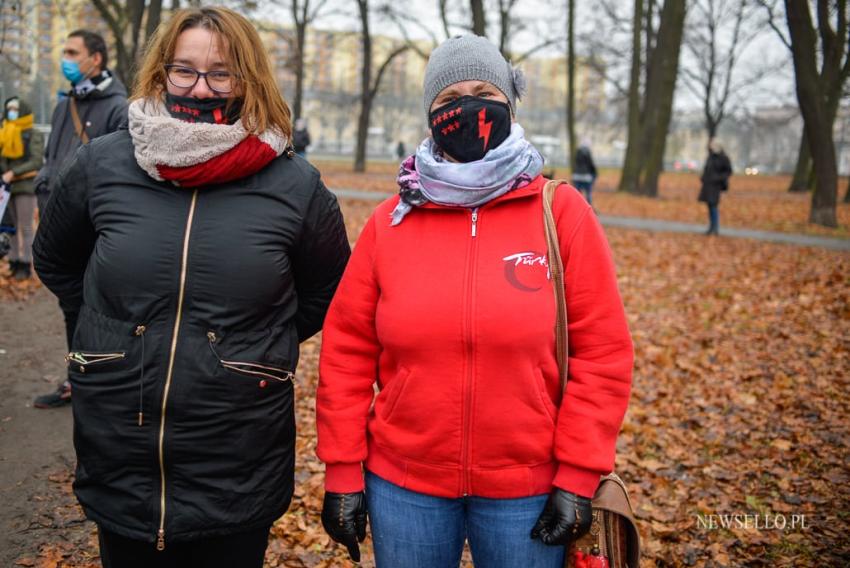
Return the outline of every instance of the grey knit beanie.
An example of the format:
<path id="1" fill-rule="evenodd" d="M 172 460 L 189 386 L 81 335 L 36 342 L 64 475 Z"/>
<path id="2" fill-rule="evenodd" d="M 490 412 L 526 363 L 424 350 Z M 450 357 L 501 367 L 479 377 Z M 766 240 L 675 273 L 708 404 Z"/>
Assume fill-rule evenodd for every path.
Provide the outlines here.
<path id="1" fill-rule="evenodd" d="M 441 91 L 448 86 L 461 81 L 474 80 L 485 81 L 494 85 L 506 96 L 514 113 L 516 112 L 516 101 L 525 92 L 525 80 L 521 71 L 512 67 L 492 42 L 482 36 L 468 35 L 450 38 L 438 46 L 430 55 L 426 69 L 423 85 L 424 95 L 424 108 L 427 117 L 433 102 Z"/>

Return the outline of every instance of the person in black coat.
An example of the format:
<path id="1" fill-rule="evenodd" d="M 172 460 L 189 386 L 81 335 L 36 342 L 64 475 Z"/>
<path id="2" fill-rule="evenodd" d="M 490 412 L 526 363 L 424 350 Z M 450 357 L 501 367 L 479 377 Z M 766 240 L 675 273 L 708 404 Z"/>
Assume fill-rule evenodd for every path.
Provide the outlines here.
<path id="1" fill-rule="evenodd" d="M 179 10 L 159 29 L 147 51 L 129 109 L 129 129 L 95 139 L 80 149 L 58 178 L 34 242 L 35 268 L 47 287 L 80 314 L 67 360 L 73 389 L 74 435 L 77 463 L 74 490 L 88 518 L 97 523 L 104 567 L 261 567 L 271 524 L 286 511 L 294 489 L 295 427 L 294 381 L 300 343 L 318 332 L 351 252 L 339 207 L 313 167 L 290 150 L 290 112 L 281 97 L 259 36 L 248 19 L 224 7 Z"/>
<path id="2" fill-rule="evenodd" d="M 721 192 L 728 190 L 728 184 L 732 171 L 732 165 L 717 138 L 712 138 L 709 143 L 709 155 L 706 161 L 701 178 L 702 185 L 698 200 L 707 203 L 709 219 L 709 227 L 705 235 L 717 235 L 719 231 L 719 205 Z"/>
<path id="3" fill-rule="evenodd" d="M 575 163 L 575 170 L 572 175 L 572 183 L 580 192 L 584 194 L 588 203 L 592 205 L 592 187 L 598 175 L 597 169 L 593 160 L 589 144 L 585 142 L 580 145 L 576 152 Z"/>
<path id="4" fill-rule="evenodd" d="M 295 122 L 295 128 L 293 134 L 293 146 L 296 153 L 297 154 L 302 157 L 306 157 L 307 148 L 311 143 L 311 139 L 309 131 L 307 127 L 306 120 L 302 118 L 298 118 Z"/>

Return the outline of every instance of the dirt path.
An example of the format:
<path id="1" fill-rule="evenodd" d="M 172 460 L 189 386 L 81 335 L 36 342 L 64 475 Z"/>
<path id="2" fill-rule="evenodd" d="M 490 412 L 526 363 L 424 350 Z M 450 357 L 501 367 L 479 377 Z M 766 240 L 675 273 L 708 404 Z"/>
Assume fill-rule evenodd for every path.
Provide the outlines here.
<path id="1" fill-rule="evenodd" d="M 64 325 L 61 313 L 54 297 L 43 288 L 26 301 L 0 301 L 0 504 L 0 566 L 14 566 L 19 557 L 35 557 L 41 544 L 58 539 L 56 531 L 75 526 L 88 533 L 81 519 L 66 515 L 71 498 L 66 472 L 73 469 L 72 422 L 71 407 L 41 411 L 32 407 L 33 398 L 54 388 L 64 370 L 63 357 L 65 350 Z"/>

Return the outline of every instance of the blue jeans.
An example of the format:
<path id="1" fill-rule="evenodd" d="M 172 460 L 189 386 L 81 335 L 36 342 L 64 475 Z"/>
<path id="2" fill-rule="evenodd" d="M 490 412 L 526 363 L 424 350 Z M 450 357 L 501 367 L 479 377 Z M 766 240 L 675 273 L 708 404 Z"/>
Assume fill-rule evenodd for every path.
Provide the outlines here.
<path id="1" fill-rule="evenodd" d="M 712 232 L 717 233 L 719 229 L 719 204 L 708 204 L 709 224 L 709 231 Z"/>
<path id="2" fill-rule="evenodd" d="M 593 182 L 575 181 L 573 183 L 574 187 L 584 194 L 588 204 L 592 205 L 592 190 Z"/>
<path id="3" fill-rule="evenodd" d="M 460 563 L 464 542 L 468 538 L 474 564 L 478 568 L 559 568 L 563 566 L 565 551 L 564 546 L 549 546 L 530 538 L 530 533 L 546 502 L 547 495 L 513 499 L 493 499 L 480 497 L 450 498 L 435 497 L 407 490 L 368 472 L 366 476 L 366 491 L 376 563 L 376 568 L 457 568 Z"/>

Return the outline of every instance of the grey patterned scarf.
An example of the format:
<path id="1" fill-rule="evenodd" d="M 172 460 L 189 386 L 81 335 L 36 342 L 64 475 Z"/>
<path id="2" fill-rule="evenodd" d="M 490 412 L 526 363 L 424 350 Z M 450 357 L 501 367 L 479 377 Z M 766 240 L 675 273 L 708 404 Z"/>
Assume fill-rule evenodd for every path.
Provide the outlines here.
<path id="1" fill-rule="evenodd" d="M 484 204 L 510 191 L 526 185 L 539 175 L 543 166 L 543 158 L 533 145 L 524 138 L 524 130 L 519 124 L 514 123 L 509 137 L 497 147 L 489 151 L 481 160 L 465 163 L 457 163 L 446 160 L 431 138 L 426 138 L 417 149 L 415 154 L 409 157 L 402 163 L 398 178 L 401 199 L 393 211 L 391 225 L 398 225 L 414 206 L 420 206 L 428 202 L 450 206 L 474 208 Z"/>

